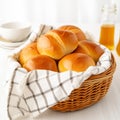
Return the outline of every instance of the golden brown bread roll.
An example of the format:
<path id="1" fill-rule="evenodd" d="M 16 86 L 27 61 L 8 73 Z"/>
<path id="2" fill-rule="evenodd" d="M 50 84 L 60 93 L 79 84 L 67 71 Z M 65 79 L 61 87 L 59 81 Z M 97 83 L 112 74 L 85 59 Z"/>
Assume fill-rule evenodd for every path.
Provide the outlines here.
<path id="1" fill-rule="evenodd" d="M 39 55 L 39 53 L 37 49 L 37 42 L 33 42 L 31 43 L 21 50 L 20 55 L 19 53 L 19 58 L 18 59 L 22 66 L 23 65 L 24 65 L 25 62 L 30 59 L 34 57 Z"/>
<path id="2" fill-rule="evenodd" d="M 81 53 L 73 53 L 65 56 L 59 61 L 58 66 L 60 72 L 64 72 L 65 71 L 70 70 L 74 71 L 79 72 L 85 71 L 89 66 L 95 66 L 95 63 L 93 59 L 89 56 L 85 54 Z"/>
<path id="3" fill-rule="evenodd" d="M 78 39 L 78 41 L 83 40 L 87 39 L 86 38 L 85 34 L 84 33 L 81 29 L 76 26 L 72 25 L 65 25 L 60 27 L 57 29 L 63 30 L 67 30 L 72 32 L 75 33 Z"/>
<path id="4" fill-rule="evenodd" d="M 76 35 L 73 33 L 69 31 L 57 30 L 52 30 L 50 31 L 44 35 L 42 35 L 42 36 L 38 38 L 37 43 L 37 48 L 40 54 L 49 56 L 54 59 L 58 60 L 63 57 L 63 56 L 72 52 L 76 49 L 78 45 L 78 41 Z"/>
<path id="5" fill-rule="evenodd" d="M 55 61 L 56 60 L 54 60 L 51 58 L 47 56 L 43 55 L 38 55 L 40 56 L 36 56 L 28 60 L 23 66 L 23 67 L 29 71 L 33 70 L 42 69 L 47 70 L 58 71 L 57 65 Z"/>
<path id="6" fill-rule="evenodd" d="M 93 42 L 88 40 L 82 40 L 84 41 L 79 41 L 79 44 L 77 48 L 74 52 L 83 53 L 84 53 L 90 56 L 94 59 L 95 62 L 97 62 L 99 58 L 104 52 L 104 51 L 100 46 Z"/>

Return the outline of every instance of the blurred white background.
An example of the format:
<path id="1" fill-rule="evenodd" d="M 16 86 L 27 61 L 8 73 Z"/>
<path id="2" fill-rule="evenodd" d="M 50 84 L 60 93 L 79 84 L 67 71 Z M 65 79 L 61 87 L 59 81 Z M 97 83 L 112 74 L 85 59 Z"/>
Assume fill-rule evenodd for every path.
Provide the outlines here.
<path id="1" fill-rule="evenodd" d="M 120 5 L 120 0 L 0 0 L 0 22 L 7 21 L 28 21 L 32 23 L 37 23 L 48 24 L 52 25 L 61 23 L 64 24 L 79 24 L 86 23 L 90 24 L 95 23 L 99 23 L 100 21 L 101 8 L 104 3 L 107 2 L 113 2 L 117 4 L 117 9 L 118 7 L 117 14 L 117 22 L 120 22 L 120 9 L 119 11 Z"/>

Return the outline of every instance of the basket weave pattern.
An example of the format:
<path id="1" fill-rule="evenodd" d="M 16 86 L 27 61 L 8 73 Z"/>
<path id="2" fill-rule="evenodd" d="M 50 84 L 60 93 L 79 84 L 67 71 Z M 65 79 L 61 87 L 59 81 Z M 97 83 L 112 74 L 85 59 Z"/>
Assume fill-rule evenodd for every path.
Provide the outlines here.
<path id="1" fill-rule="evenodd" d="M 113 55 L 112 57 L 112 64 L 110 68 L 104 72 L 98 75 L 91 76 L 90 78 L 84 81 L 82 85 L 78 88 L 72 91 L 72 92 L 67 100 L 57 103 L 55 106 L 51 107 L 52 110 L 55 110 L 63 112 L 72 111 L 73 111 L 85 108 L 92 105 L 93 104 L 94 104 L 100 100 L 100 99 L 104 97 L 106 93 L 107 93 L 112 81 L 114 70 L 115 72 L 116 65 Z"/>

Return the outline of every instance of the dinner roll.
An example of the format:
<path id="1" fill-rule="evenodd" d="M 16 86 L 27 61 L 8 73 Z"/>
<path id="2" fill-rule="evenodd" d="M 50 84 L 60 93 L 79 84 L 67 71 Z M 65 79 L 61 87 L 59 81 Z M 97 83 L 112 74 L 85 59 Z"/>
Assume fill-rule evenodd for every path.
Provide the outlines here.
<path id="1" fill-rule="evenodd" d="M 37 49 L 37 42 L 33 42 L 31 43 L 21 50 L 20 55 L 19 53 L 19 58 L 18 59 L 22 66 L 23 65 L 24 65 L 26 61 L 34 57 L 39 55 L 39 53 Z"/>
<path id="2" fill-rule="evenodd" d="M 63 30 L 67 30 L 72 32 L 76 34 L 78 41 L 83 40 L 87 39 L 86 38 L 85 33 L 79 28 L 73 25 L 64 25 L 60 27 L 57 29 Z"/>
<path id="3" fill-rule="evenodd" d="M 69 31 L 59 30 L 52 30 L 46 33 L 46 34 L 39 37 L 37 41 L 37 48 L 40 54 L 49 56 L 54 59 L 58 60 L 63 57 L 63 56 L 72 52 L 76 49 L 78 45 L 78 41 L 76 35 L 73 33 Z"/>
<path id="4" fill-rule="evenodd" d="M 99 58 L 104 52 L 104 50 L 97 44 L 91 41 L 87 40 L 82 40 L 84 41 L 79 41 L 79 44 L 77 48 L 74 52 L 80 53 L 84 53 L 87 54 L 93 58 L 95 62 L 97 62 Z"/>
<path id="5" fill-rule="evenodd" d="M 23 66 L 23 67 L 29 71 L 34 70 L 41 69 L 54 71 L 58 71 L 56 62 L 54 62 L 56 61 L 51 58 L 45 55 L 38 55 L 40 56 L 36 56 L 28 60 Z"/>
<path id="6" fill-rule="evenodd" d="M 70 70 L 74 71 L 79 72 L 85 71 L 89 66 L 95 66 L 95 63 L 93 59 L 89 56 L 85 54 L 81 53 L 73 53 L 65 56 L 59 61 L 58 66 L 60 72 L 64 72 L 65 71 Z"/>

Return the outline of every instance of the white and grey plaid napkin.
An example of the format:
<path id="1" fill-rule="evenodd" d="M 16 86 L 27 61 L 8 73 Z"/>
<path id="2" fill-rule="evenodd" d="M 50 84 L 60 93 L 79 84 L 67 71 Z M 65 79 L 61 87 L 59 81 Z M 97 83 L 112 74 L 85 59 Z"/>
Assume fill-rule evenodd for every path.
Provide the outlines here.
<path id="1" fill-rule="evenodd" d="M 81 84 L 88 78 L 92 75 L 95 75 L 103 72 L 110 67 L 111 63 L 111 52 L 106 48 L 100 45 L 104 50 L 105 51 L 103 55 L 100 58 L 96 66 L 92 66 L 87 69 L 86 71 L 82 72 L 78 72 L 68 71 L 60 73 L 46 70 L 36 70 L 29 72 L 27 72 L 23 67 L 22 69 L 20 65 L 16 60 L 16 56 L 23 47 L 29 43 L 35 40 L 36 37 L 39 30 L 39 34 L 43 33 L 40 28 L 36 33 L 34 31 L 32 34 L 29 40 L 25 44 L 14 51 L 13 51 L 9 57 L 9 65 L 7 77 L 7 82 L 5 86 L 8 92 L 6 101 L 6 107 L 7 113 L 9 120 L 16 120 L 19 118 L 27 117 L 30 118 L 36 117 L 58 102 L 67 99 L 70 94 L 75 88 L 80 87 Z M 48 26 L 42 26 L 42 30 L 45 31 L 51 29 L 51 27 L 48 29 Z"/>

